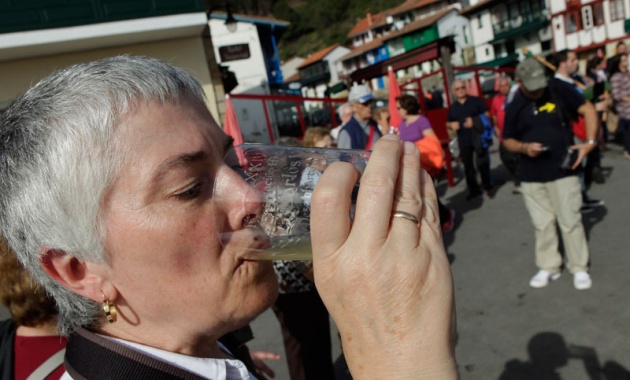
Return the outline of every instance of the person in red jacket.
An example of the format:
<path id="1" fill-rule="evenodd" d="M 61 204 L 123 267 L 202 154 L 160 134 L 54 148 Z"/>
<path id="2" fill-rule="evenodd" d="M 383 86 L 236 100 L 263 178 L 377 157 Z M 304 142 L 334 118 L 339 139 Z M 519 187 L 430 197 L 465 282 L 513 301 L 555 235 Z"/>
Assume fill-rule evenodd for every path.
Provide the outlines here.
<path id="1" fill-rule="evenodd" d="M 55 301 L 48 296 L 45 290 L 37 285 L 18 261 L 15 255 L 8 247 L 4 240 L 0 240 L 0 302 L 9 309 L 12 318 L 0 322 L 0 378 L 7 379 L 23 380 L 37 372 L 38 376 L 33 378 L 52 380 L 60 379 L 64 372 L 63 361 L 67 339 L 60 336 L 56 326 L 57 314 Z"/>
<path id="2" fill-rule="evenodd" d="M 508 94 L 511 88 L 511 79 L 506 76 L 502 76 L 499 80 L 499 92 L 493 97 L 490 109 L 490 113 L 495 130 L 495 134 L 499 139 L 501 143 L 499 147 L 500 157 L 502 162 L 506 168 L 514 177 L 514 186 L 513 193 L 517 194 L 521 192 L 519 175 L 518 171 L 519 161 L 519 155 L 508 151 L 503 144 L 503 137 L 502 137 L 504 126 L 505 110 Z"/>

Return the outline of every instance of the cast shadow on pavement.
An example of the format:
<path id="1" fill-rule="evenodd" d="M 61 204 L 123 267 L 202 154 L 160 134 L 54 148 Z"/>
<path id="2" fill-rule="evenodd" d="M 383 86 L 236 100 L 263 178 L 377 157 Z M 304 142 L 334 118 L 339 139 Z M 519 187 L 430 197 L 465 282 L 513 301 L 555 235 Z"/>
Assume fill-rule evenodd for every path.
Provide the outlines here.
<path id="1" fill-rule="evenodd" d="M 449 208 L 453 208 L 456 212 L 455 225 L 452 231 L 443 234 L 443 238 L 446 250 L 455 240 L 457 231 L 465 221 L 465 214 L 470 211 L 478 209 L 485 205 L 490 208 L 492 200 L 485 194 L 467 201 L 468 191 L 465 186 L 464 189 L 449 198 L 448 201 L 443 201 L 444 205 Z M 494 182 L 495 194 L 501 191 L 506 191 L 506 189 L 502 189 L 505 185 L 514 182 L 512 177 L 502 164 L 501 164 L 490 171 Z M 457 163 L 453 168 L 456 185 L 461 181 L 465 181 L 463 170 L 463 165 Z M 442 180 L 436 184 L 436 191 L 441 200 L 448 188 L 447 181 Z"/>
<path id="2" fill-rule="evenodd" d="M 595 207 L 592 212 L 588 213 L 582 214 L 582 220 L 587 240 L 588 242 L 589 238 L 591 229 L 598 223 L 602 221 L 608 213 L 608 209 L 604 206 L 599 207 Z"/>
<path id="3" fill-rule="evenodd" d="M 594 348 L 567 344 L 562 335 L 554 332 L 542 332 L 535 335 L 530 339 L 527 349 L 529 356 L 529 361 L 522 361 L 518 359 L 512 359 L 507 362 L 499 380 L 562 380 L 558 370 L 568 364 L 570 360 L 576 360 L 581 362 L 589 379 L 594 380 L 625 380 L 630 379 L 630 372 L 614 361 L 608 361 L 601 365 L 597 353 Z"/>

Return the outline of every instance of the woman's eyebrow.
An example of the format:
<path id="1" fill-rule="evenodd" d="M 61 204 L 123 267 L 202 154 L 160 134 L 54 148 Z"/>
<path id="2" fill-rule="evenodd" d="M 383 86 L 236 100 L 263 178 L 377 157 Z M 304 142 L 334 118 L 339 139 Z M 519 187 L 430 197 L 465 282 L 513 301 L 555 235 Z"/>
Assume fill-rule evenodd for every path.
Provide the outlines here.
<path id="1" fill-rule="evenodd" d="M 151 178 L 151 182 L 155 183 L 160 181 L 165 174 L 171 170 L 189 165 L 192 163 L 200 161 L 207 159 L 208 155 L 207 151 L 200 150 L 200 151 L 182 154 L 174 157 L 165 161 L 158 166 Z"/>

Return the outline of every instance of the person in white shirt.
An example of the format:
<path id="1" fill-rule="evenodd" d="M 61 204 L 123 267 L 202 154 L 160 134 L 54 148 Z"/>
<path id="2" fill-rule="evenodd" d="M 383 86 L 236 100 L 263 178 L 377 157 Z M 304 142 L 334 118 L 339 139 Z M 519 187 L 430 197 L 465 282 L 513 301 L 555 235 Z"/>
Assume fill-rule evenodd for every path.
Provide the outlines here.
<path id="1" fill-rule="evenodd" d="M 556 71 L 554 77 L 567 83 L 573 85 L 578 92 L 583 95 L 585 87 L 579 75 L 577 74 L 579 62 L 575 52 L 567 50 L 563 50 L 556 53 L 554 57 L 556 64 Z M 588 195 L 584 175 L 584 170 L 580 174 L 580 180 L 583 202 L 581 208 L 581 213 L 588 213 L 593 211 L 595 207 L 599 207 L 605 204 L 604 200 L 593 199 Z M 599 155 L 599 151 L 597 147 L 596 141 L 592 140 L 588 143 L 595 145 L 595 149 L 591 152 L 585 161 L 594 159 L 592 155 Z M 594 107 L 590 101 L 586 100 L 587 106 Z M 584 142 L 575 137 L 577 143 L 582 143 Z M 586 162 L 582 166 L 587 167 Z"/>
<path id="2" fill-rule="evenodd" d="M 66 378 L 132 378 L 251 379 L 258 376 L 246 357 L 237 353 L 241 347 L 221 338 L 249 323 L 273 303 L 279 290 L 271 262 L 247 260 L 241 242 L 249 242 L 252 249 L 264 248 L 256 221 L 261 205 L 254 202 L 218 201 L 228 191 L 234 200 L 252 190 L 235 169 L 239 159 L 229 153 L 234 142 L 218 126 L 206 106 L 202 87 L 191 75 L 160 60 L 146 57 L 119 56 L 73 66 L 49 75 L 18 98 L 5 110 L 0 131 L 0 230 L 27 269 L 58 303 L 60 331 L 70 336 L 66 354 Z M 436 194 L 429 177 L 420 170 L 418 149 L 390 134 L 377 143 L 363 175 L 353 222 L 348 216 L 358 172 L 348 163 L 335 163 L 325 170 L 313 192 L 311 229 L 315 280 L 319 293 L 340 331 L 347 364 L 354 378 L 456 379 L 457 375 L 453 349 L 453 283 L 438 224 Z"/>
<path id="3" fill-rule="evenodd" d="M 341 121 L 341 124 L 331 130 L 330 135 L 335 143 L 338 139 L 339 133 L 348 121 L 352 118 L 353 114 L 353 110 L 350 103 L 345 103 L 337 108 L 337 112 Z"/>

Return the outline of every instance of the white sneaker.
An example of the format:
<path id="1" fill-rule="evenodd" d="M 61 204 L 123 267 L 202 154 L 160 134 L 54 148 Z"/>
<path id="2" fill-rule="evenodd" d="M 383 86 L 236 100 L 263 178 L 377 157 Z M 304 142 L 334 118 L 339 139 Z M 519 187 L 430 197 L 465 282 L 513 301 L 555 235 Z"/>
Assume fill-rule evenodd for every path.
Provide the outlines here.
<path id="1" fill-rule="evenodd" d="M 548 285 L 550 279 L 555 281 L 561 277 L 561 273 L 551 273 L 545 270 L 539 270 L 532 278 L 529 283 L 531 287 L 538 288 L 542 288 Z"/>
<path id="2" fill-rule="evenodd" d="M 582 272 L 578 272 L 574 273 L 574 287 L 579 290 L 583 290 L 590 289 L 592 285 L 592 281 L 590 277 L 589 273 L 588 273 L 584 271 L 580 271 Z"/>

